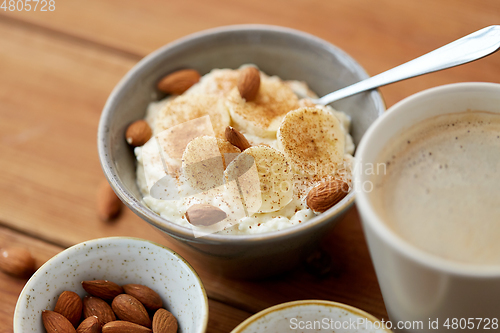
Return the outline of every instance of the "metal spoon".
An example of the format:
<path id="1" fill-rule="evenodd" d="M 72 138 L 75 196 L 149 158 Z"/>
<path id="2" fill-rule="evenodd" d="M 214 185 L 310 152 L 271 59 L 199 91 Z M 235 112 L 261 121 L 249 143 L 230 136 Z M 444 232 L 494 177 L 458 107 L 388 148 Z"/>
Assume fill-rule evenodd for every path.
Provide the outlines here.
<path id="1" fill-rule="evenodd" d="M 497 51 L 500 47 L 500 25 L 494 25 L 482 29 L 408 62 L 384 72 L 326 95 L 318 99 L 313 99 L 313 103 L 325 105 L 346 97 L 368 90 L 406 79 L 460 65 L 479 59 Z"/>

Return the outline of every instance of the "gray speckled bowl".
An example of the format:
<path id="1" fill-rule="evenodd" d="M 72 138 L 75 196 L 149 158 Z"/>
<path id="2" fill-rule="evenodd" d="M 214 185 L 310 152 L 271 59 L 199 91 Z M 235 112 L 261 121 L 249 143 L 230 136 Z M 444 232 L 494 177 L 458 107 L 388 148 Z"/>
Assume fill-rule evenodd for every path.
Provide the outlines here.
<path id="1" fill-rule="evenodd" d="M 271 333 L 291 332 L 304 333 L 334 332 L 339 333 L 348 333 L 352 332 L 365 333 L 389 333 L 392 331 L 388 328 L 393 324 L 378 320 L 377 318 L 357 308 L 340 303 L 328 301 L 314 300 L 303 300 L 280 304 L 264 310 L 254 315 L 247 319 L 235 328 L 231 333 L 258 333 L 262 332 Z"/>
<path id="2" fill-rule="evenodd" d="M 283 78 L 305 81 L 320 96 L 368 77 L 362 67 L 346 53 L 329 43 L 314 36 L 293 29 L 262 25 L 245 25 L 218 28 L 194 34 L 167 45 L 144 58 L 124 77 L 111 94 L 103 110 L 98 131 L 98 146 L 100 161 L 105 175 L 118 196 L 140 217 L 176 240 L 210 269 L 232 276 L 248 278 L 269 275 L 291 268 L 305 258 L 317 245 L 321 237 L 338 222 L 341 217 L 353 204 L 354 194 L 350 193 L 339 203 L 324 213 L 303 224 L 279 231 L 252 235 L 225 235 L 213 234 L 196 239 L 191 229 L 173 223 L 159 216 L 145 205 L 136 183 L 135 155 L 125 141 L 124 134 L 129 123 L 144 117 L 147 105 L 161 97 L 156 88 L 156 82 L 166 74 L 180 68 L 193 68 L 204 74 L 215 68 L 237 68 L 244 63 L 254 63 L 265 73 Z M 356 144 L 372 122 L 385 111 L 385 106 L 378 91 L 370 91 L 335 102 L 332 106 L 350 115 L 352 119 L 351 133 Z"/>
<path id="3" fill-rule="evenodd" d="M 177 318 L 179 325 L 179 333 L 203 333 L 206 329 L 208 318 L 208 302 L 205 290 L 199 277 L 192 267 L 181 257 L 171 250 L 158 244 L 141 239 L 122 237 L 113 237 L 87 241 L 68 248 L 52 258 L 39 268 L 26 284 L 19 297 L 15 310 L 13 324 L 14 333 L 37 332 L 45 332 L 42 321 L 41 312 L 46 309 L 53 310 L 59 295 L 66 290 L 73 291 L 83 297 L 86 293 L 80 284 L 82 280 L 105 279 L 115 282 L 120 285 L 131 283 L 143 284 L 156 291 L 161 297 L 165 307 Z"/>

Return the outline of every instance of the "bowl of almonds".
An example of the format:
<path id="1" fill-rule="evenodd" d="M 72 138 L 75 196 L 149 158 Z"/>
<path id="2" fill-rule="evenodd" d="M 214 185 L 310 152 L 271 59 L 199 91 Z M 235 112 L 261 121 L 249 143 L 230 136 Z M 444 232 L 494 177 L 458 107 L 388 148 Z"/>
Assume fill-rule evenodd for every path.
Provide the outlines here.
<path id="1" fill-rule="evenodd" d="M 101 165 L 107 179 L 119 198 L 140 217 L 178 242 L 185 253 L 196 257 L 211 270 L 232 277 L 252 278 L 273 275 L 290 269 L 305 259 L 318 245 L 321 238 L 337 223 L 353 204 L 354 194 L 349 182 L 355 147 L 368 127 L 386 109 L 378 91 L 365 92 L 339 101 L 330 106 L 316 105 L 313 99 L 368 77 L 365 71 L 353 58 L 337 47 L 314 36 L 292 29 L 263 25 L 242 25 L 223 27 L 199 32 L 168 44 L 144 58 L 123 78 L 110 95 L 101 116 L 98 132 L 98 148 Z"/>
<path id="2" fill-rule="evenodd" d="M 146 333 L 205 332 L 208 318 L 208 308 L 207 297 L 202 283 L 197 274 L 187 262 L 175 252 L 158 244 L 139 239 L 120 237 L 113 237 L 87 241 L 68 248 L 52 258 L 35 272 L 25 286 L 19 297 L 14 314 L 14 332 L 85 333 L 141 332 Z"/>

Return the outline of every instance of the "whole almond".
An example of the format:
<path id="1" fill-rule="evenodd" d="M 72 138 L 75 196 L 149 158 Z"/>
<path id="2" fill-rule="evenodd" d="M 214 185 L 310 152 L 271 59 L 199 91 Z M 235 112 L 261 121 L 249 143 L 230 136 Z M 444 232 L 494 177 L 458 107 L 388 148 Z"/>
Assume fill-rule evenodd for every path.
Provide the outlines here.
<path id="1" fill-rule="evenodd" d="M 104 221 L 108 221 L 112 220 L 117 217 L 120 213 L 122 208 L 122 203 L 113 190 L 107 181 L 102 181 L 99 187 L 97 195 L 97 209 L 99 218 Z"/>
<path id="2" fill-rule="evenodd" d="M 254 67 L 246 67 L 240 71 L 240 76 L 237 85 L 239 91 L 242 98 L 244 98 L 247 102 L 255 99 L 258 93 L 260 86 L 260 73 L 258 69 Z"/>
<path id="3" fill-rule="evenodd" d="M 75 329 L 71 323 L 67 318 L 60 314 L 54 311 L 44 310 L 42 313 L 42 320 L 47 333 L 76 333 Z"/>
<path id="4" fill-rule="evenodd" d="M 324 212 L 333 206 L 346 196 L 349 191 L 350 187 L 348 183 L 338 179 L 338 180 L 327 181 L 323 182 L 316 186 L 311 189 L 308 194 L 306 200 L 307 206 L 311 209 L 316 213 L 320 213 Z"/>
<path id="5" fill-rule="evenodd" d="M 194 204 L 187 209 L 186 213 L 186 217 L 189 222 L 193 225 L 198 226 L 209 226 L 221 221 L 225 219 L 228 216 L 225 212 L 218 208 L 208 204 Z"/>
<path id="6" fill-rule="evenodd" d="M 225 130 L 225 137 L 228 142 L 237 147 L 242 151 L 243 151 L 251 146 L 246 138 L 242 133 L 230 126 L 227 126 Z"/>
<path id="7" fill-rule="evenodd" d="M 163 305 L 161 298 L 157 293 L 148 287 L 143 285 L 137 284 L 128 284 L 123 286 L 123 289 L 125 293 L 130 295 L 134 297 L 138 300 L 144 305 L 146 309 L 151 310 L 156 310 L 162 307 Z"/>
<path id="8" fill-rule="evenodd" d="M 74 292 L 70 291 L 63 291 L 59 296 L 55 306 L 54 311 L 62 315 L 68 319 L 72 324 L 72 325 L 76 327 L 80 321 L 82 313 L 83 305 L 82 301 L 79 295 Z"/>
<path id="9" fill-rule="evenodd" d="M 82 281 L 82 285 L 83 289 L 93 296 L 98 297 L 104 300 L 108 301 L 112 301 L 118 295 L 123 293 L 123 288 L 117 284 L 113 282 L 106 280 L 93 280 L 91 281 Z"/>
<path id="10" fill-rule="evenodd" d="M 151 329 L 131 322 L 125 321 L 114 321 L 108 323 L 102 327 L 102 333 L 151 333 L 152 331 Z"/>
<path id="11" fill-rule="evenodd" d="M 30 252 L 26 248 L 14 246 L 12 247 L 7 247 L 2 249 L 0 253 L 0 270 L 12 276 L 21 278 L 25 278 L 30 276 L 34 272 L 35 268 L 35 261 Z"/>
<path id="12" fill-rule="evenodd" d="M 152 136 L 152 130 L 148 123 L 144 120 L 137 120 L 129 125 L 126 131 L 125 136 L 127 143 L 132 146 L 135 147 L 144 145 Z"/>
<path id="13" fill-rule="evenodd" d="M 125 321 L 129 321 L 146 327 L 151 327 L 151 321 L 148 313 L 143 304 L 134 297 L 130 295 L 126 294 L 121 294 L 114 298 L 111 306 L 113 310 L 118 318 Z"/>
<path id="14" fill-rule="evenodd" d="M 101 331 L 101 325 L 97 317 L 95 316 L 91 316 L 82 321 L 81 323 L 76 330 L 76 333 L 100 333 Z"/>
<path id="15" fill-rule="evenodd" d="M 178 324 L 176 318 L 170 312 L 165 309 L 161 308 L 156 311 L 153 317 L 153 323 L 152 325 L 154 333 L 176 333 L 178 328 Z"/>
<path id="16" fill-rule="evenodd" d="M 83 300 L 83 314 L 85 318 L 93 316 L 97 317 L 99 321 L 101 326 L 111 321 L 116 320 L 116 317 L 110 305 L 103 300 L 97 297 L 89 296 L 85 296 Z"/>
<path id="17" fill-rule="evenodd" d="M 201 76 L 196 70 L 192 69 L 186 69 L 182 70 L 179 70 L 169 74 L 161 79 L 158 84 L 157 87 L 159 90 L 168 94 L 174 94 L 179 95 L 183 93 L 193 85 L 200 80 Z"/>

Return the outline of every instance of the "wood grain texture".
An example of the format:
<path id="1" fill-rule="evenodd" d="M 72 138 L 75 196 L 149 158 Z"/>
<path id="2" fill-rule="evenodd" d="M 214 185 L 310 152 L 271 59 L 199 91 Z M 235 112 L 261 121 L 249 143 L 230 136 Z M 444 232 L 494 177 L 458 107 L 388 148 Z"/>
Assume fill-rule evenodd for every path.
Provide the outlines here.
<path id="1" fill-rule="evenodd" d="M 5 157 L 0 160 L 0 168 L 3 172 L 0 184 L 0 191 L 5 194 L 0 202 L 0 220 L 20 230 L 64 246 L 68 246 L 99 235 L 103 236 L 122 235 L 148 236 L 153 240 L 159 241 L 164 239 L 127 210 L 119 224 L 103 223 L 98 219 L 96 208 L 96 194 L 100 181 L 104 179 L 97 156 L 96 141 L 97 126 L 101 110 L 108 95 L 114 86 L 134 62 L 65 40 L 56 39 L 16 26 L 12 27 L 0 22 L 0 50 L 2 78 L 0 82 L 0 118 L 6 121 L 0 122 L 0 154 Z"/>
<path id="2" fill-rule="evenodd" d="M 28 248 L 35 258 L 37 263 L 37 267 L 64 249 L 64 248 L 24 235 L 10 229 L 4 227 L 0 227 L 0 242 L 1 246 L 10 246 L 8 245 L 22 246 Z M 12 277 L 0 272 L 0 299 L 2 299 L 2 306 L 0 306 L 0 324 L 2 327 L 0 331 L 3 333 L 12 332 L 12 320 L 17 299 L 27 279 L 20 279 Z M 242 321 L 249 317 L 251 313 L 243 311 L 219 302 L 209 299 L 209 319 L 207 333 L 228 332 L 238 325 Z"/>
<path id="3" fill-rule="evenodd" d="M 24 236 L 7 228 L 0 227 L 0 248 L 10 246 L 19 246 L 26 247 L 31 253 L 35 259 L 37 268 L 50 258 L 61 251 L 62 248 L 34 238 Z M 2 306 L 0 306 L 0 327 L 7 332 L 12 331 L 12 326 L 13 316 L 17 299 L 20 293 L 28 279 L 21 279 L 9 276 L 0 271 L 0 298 L 2 301 Z M 5 332 L 0 330 L 1 333 Z"/>
<path id="4" fill-rule="evenodd" d="M 265 0 L 241 1 L 222 0 L 204 1 L 199 0 L 171 1 L 151 0 L 138 2 L 133 0 L 82 0 L 57 1 L 56 11 L 51 13 L 17 12 L 6 12 L 7 16 L 57 31 L 61 31 L 85 40 L 93 41 L 138 56 L 143 56 L 165 44 L 193 32 L 224 25 L 253 23 L 281 25 L 312 33 L 342 48 L 354 57 L 372 75 L 405 62 L 479 29 L 499 22 L 500 2 L 496 0 L 407 0 L 403 1 L 385 0 L 338 0 L 334 1 L 316 0 L 283 0 L 269 1 Z M 500 60 L 498 56 L 465 67 L 452 69 L 418 78 L 382 89 L 386 102 L 388 106 L 420 90 L 438 85 L 460 81 L 497 81 Z M 493 72 L 487 68 L 497 68 Z"/>

